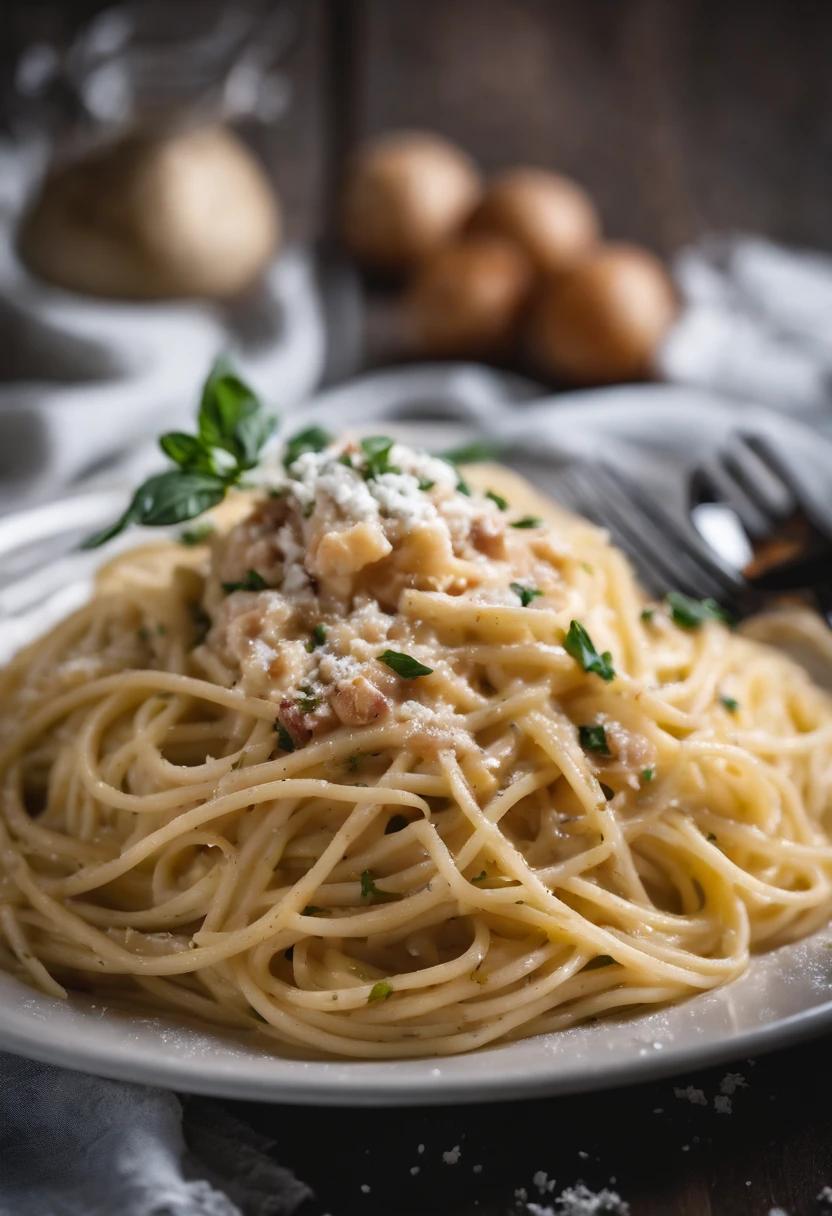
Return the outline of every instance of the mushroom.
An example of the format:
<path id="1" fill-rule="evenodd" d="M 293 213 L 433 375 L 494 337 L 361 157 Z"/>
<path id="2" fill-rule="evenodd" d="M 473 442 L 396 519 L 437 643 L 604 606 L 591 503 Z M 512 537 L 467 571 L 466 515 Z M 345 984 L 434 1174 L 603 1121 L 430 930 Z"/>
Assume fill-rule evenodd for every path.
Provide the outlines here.
<path id="1" fill-rule="evenodd" d="M 389 133 L 360 147 L 348 175 L 342 202 L 342 234 L 348 248 L 361 263 L 385 272 L 401 272 L 409 270 L 451 236 L 468 217 L 480 194 L 480 178 L 472 161 L 458 147 L 436 135 L 416 131 Z"/>
<path id="2" fill-rule="evenodd" d="M 640 378 L 650 373 L 654 354 L 673 321 L 678 307 L 674 287 L 661 261 L 651 252 L 633 245 L 607 244 L 590 253 L 572 267 L 542 283 L 536 297 L 530 323 L 530 347 L 533 355 L 542 368 L 556 377 L 582 384 L 612 383 Z"/>

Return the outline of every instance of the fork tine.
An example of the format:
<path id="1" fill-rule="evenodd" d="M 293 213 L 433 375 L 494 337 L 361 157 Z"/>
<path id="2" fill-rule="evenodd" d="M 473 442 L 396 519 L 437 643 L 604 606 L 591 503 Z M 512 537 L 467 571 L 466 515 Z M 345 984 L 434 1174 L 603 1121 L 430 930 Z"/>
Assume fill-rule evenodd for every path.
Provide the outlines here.
<path id="1" fill-rule="evenodd" d="M 795 471 L 768 437 L 758 433 L 743 433 L 739 436 L 743 442 L 761 461 L 791 497 L 794 511 L 801 511 L 820 535 L 827 538 L 831 535 L 828 522 L 819 519 L 813 503 L 806 494 Z"/>
<path id="2" fill-rule="evenodd" d="M 735 598 L 740 587 L 736 578 L 721 567 L 717 561 L 706 552 L 700 541 L 687 533 L 682 524 L 676 522 L 659 503 L 619 470 L 606 466 L 603 471 L 611 498 L 611 487 L 616 487 L 618 508 L 629 520 L 629 529 L 636 539 L 641 536 L 677 580 L 682 579 L 698 596 L 707 595 L 724 600 L 728 597 Z"/>
<path id="3" fill-rule="evenodd" d="M 737 474 L 736 467 L 728 453 L 723 453 L 705 461 L 695 471 L 691 480 L 691 494 L 695 502 L 720 502 L 732 510 L 749 536 L 755 538 L 767 536 L 776 524 L 763 512 L 747 493 L 742 477 Z"/>
<path id="4" fill-rule="evenodd" d="M 738 433 L 733 435 L 729 446 L 723 455 L 723 464 L 729 474 L 733 476 L 744 493 L 769 523 L 769 531 L 777 528 L 799 509 L 799 503 L 790 487 L 770 466 L 747 440 L 746 436 Z"/>
<path id="5" fill-rule="evenodd" d="M 630 479 L 605 465 L 572 465 L 558 477 L 556 493 L 572 507 L 609 530 L 614 541 L 628 554 L 645 586 L 654 593 L 663 594 L 672 586 L 696 597 L 710 596 L 737 607 L 741 589 L 737 581 L 708 556 L 702 548 L 678 526 L 669 519 L 661 507 L 631 483 Z"/>

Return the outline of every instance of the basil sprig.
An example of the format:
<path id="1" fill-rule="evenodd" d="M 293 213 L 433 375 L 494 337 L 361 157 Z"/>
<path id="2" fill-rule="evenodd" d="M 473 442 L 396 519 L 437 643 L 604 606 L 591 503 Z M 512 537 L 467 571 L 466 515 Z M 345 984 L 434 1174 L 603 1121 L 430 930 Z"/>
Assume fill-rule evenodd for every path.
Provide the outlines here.
<path id="1" fill-rule="evenodd" d="M 276 419 L 264 412 L 256 395 L 235 373 L 227 360 L 223 358 L 216 361 L 204 385 L 197 422 L 197 435 L 171 431 L 160 438 L 160 447 L 176 467 L 147 479 L 137 490 L 123 515 L 111 525 L 86 538 L 81 547 L 89 549 L 101 546 L 132 524 L 148 526 L 170 526 L 195 518 L 221 502 L 230 488 L 239 484 L 244 474 L 256 466 L 263 447 L 275 429 Z"/>
<path id="2" fill-rule="evenodd" d="M 285 468 L 289 469 L 294 462 L 303 454 L 309 452 L 318 453 L 334 441 L 334 437 L 324 429 L 319 426 L 312 426 L 297 433 L 287 441 L 283 462 Z"/>

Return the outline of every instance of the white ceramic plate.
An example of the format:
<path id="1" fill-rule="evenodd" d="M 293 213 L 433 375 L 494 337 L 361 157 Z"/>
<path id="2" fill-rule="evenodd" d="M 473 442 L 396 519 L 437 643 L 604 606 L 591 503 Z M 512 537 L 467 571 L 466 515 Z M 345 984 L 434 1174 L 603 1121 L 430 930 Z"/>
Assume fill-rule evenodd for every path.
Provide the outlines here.
<path id="1" fill-rule="evenodd" d="M 328 1105 L 434 1104 L 528 1097 L 610 1087 L 764 1052 L 832 1028 L 832 930 L 756 959 L 745 976 L 726 987 L 648 1015 L 604 1022 L 455 1057 L 378 1063 L 309 1061 L 280 1057 L 253 1036 L 228 1036 L 180 1021 L 126 1014 L 77 996 L 64 1003 L 36 992 L 0 971 L 0 1047 L 43 1061 L 106 1076 L 217 1096 Z M 106 494 L 76 498 L 0 522 L 0 660 L 83 600 L 94 555 L 55 559 L 58 532 L 87 531 L 114 513 L 120 497 Z M 661 424 L 663 409 L 656 399 L 637 410 L 612 393 L 592 394 L 545 417 L 535 408 L 533 425 L 523 437 L 515 415 L 512 426 L 493 428 L 528 440 L 531 449 L 539 453 L 538 433 L 548 432 L 551 450 L 565 426 L 569 447 L 599 445 L 605 432 L 644 448 L 653 435 L 666 461 L 669 447 L 678 454 L 701 449 L 709 411 L 672 410 L 672 432 Z M 2 586 L 16 565 L 13 550 L 25 542 L 28 555 L 39 545 L 47 555 L 32 578 Z M 418 441 L 438 448 L 449 437 L 432 426 L 419 428 Z M 711 432 L 723 434 L 730 421 L 722 408 L 710 414 Z M 815 438 L 813 455 L 829 468 L 829 444 Z M 807 431 L 797 426 L 787 438 L 807 447 Z M 780 433 L 788 424 L 768 416 L 767 424 Z"/>

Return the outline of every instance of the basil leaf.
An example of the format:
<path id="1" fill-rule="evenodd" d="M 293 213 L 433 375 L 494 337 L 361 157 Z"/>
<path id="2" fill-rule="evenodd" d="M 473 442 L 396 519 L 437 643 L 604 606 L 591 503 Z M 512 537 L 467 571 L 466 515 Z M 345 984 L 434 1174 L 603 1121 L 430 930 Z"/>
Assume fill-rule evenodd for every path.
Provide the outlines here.
<path id="1" fill-rule="evenodd" d="M 220 358 L 215 363 L 204 386 L 198 419 L 198 436 L 206 449 L 219 448 L 233 456 L 240 471 L 255 467 L 261 449 L 275 428 L 276 420 L 265 414 L 255 393 L 236 375 L 227 359 Z"/>
<path id="2" fill-rule="evenodd" d="M 249 569 L 244 580 L 237 582 L 222 583 L 223 590 L 228 594 L 238 591 L 260 591 L 268 588 L 268 584 L 258 572 L 252 569 Z"/>
<path id="3" fill-rule="evenodd" d="M 527 588 L 513 581 L 510 585 L 511 590 L 517 594 L 523 607 L 527 607 L 535 598 L 544 595 L 540 590 L 532 588 Z"/>
<path id="4" fill-rule="evenodd" d="M 510 526 L 517 529 L 530 529 L 542 526 L 543 522 L 542 518 L 534 516 L 525 516 L 519 520 L 512 522 Z"/>
<path id="5" fill-rule="evenodd" d="M 389 455 L 395 441 L 387 436 L 373 436 L 360 440 L 360 446 L 367 462 L 365 475 L 369 478 L 377 477 L 385 473 L 397 473 L 401 470 L 389 463 Z"/>
<path id="6" fill-rule="evenodd" d="M 185 471 L 198 471 L 212 474 L 217 473 L 209 449 L 208 451 L 197 437 L 181 432 L 171 432 L 162 435 L 159 440 L 159 445 L 162 451 L 176 464 Z"/>
<path id="7" fill-rule="evenodd" d="M 302 455 L 307 452 L 317 452 L 321 451 L 334 441 L 334 437 L 324 429 L 319 426 L 312 426 L 293 435 L 287 442 L 283 463 L 287 469 Z"/>
<path id="8" fill-rule="evenodd" d="M 673 621 L 682 628 L 694 629 L 711 620 L 719 621 L 730 624 L 734 624 L 734 618 L 714 600 L 710 598 L 698 600 L 676 591 L 667 594 L 666 602 L 670 609 Z"/>
<path id="9" fill-rule="evenodd" d="M 480 462 L 493 460 L 498 458 L 500 454 L 500 447 L 496 443 L 485 441 L 475 441 L 468 444 L 455 447 L 436 454 L 441 458 L 454 465 Z"/>
<path id="10" fill-rule="evenodd" d="M 377 658 L 403 679 L 412 679 L 431 674 L 433 670 L 407 654 L 393 651 L 388 649 Z"/>
<path id="11" fill-rule="evenodd" d="M 222 501 L 226 493 L 226 483 L 215 475 L 193 472 L 183 472 L 177 469 L 151 477 L 138 488 L 128 508 L 118 521 L 109 527 L 87 538 L 81 546 L 85 549 L 98 547 L 119 533 L 132 522 L 148 526 L 164 526 L 176 524 L 194 518 Z"/>
<path id="12" fill-rule="evenodd" d="M 495 503 L 500 511 L 506 511 L 509 505 L 507 500 L 492 490 L 487 490 L 484 496 Z"/>
<path id="13" fill-rule="evenodd" d="M 578 621 L 572 620 L 563 644 L 566 652 L 578 662 L 586 672 L 596 674 L 607 683 L 615 678 L 615 673 L 610 652 L 598 653 L 588 633 Z"/>
<path id="14" fill-rule="evenodd" d="M 578 728 L 581 747 L 586 751 L 606 756 L 611 756 L 607 741 L 604 725 L 580 725 Z"/>
<path id="15" fill-rule="evenodd" d="M 392 994 L 393 990 L 390 984 L 385 981 L 379 981 L 373 987 L 368 998 L 368 1003 L 389 999 Z"/>

